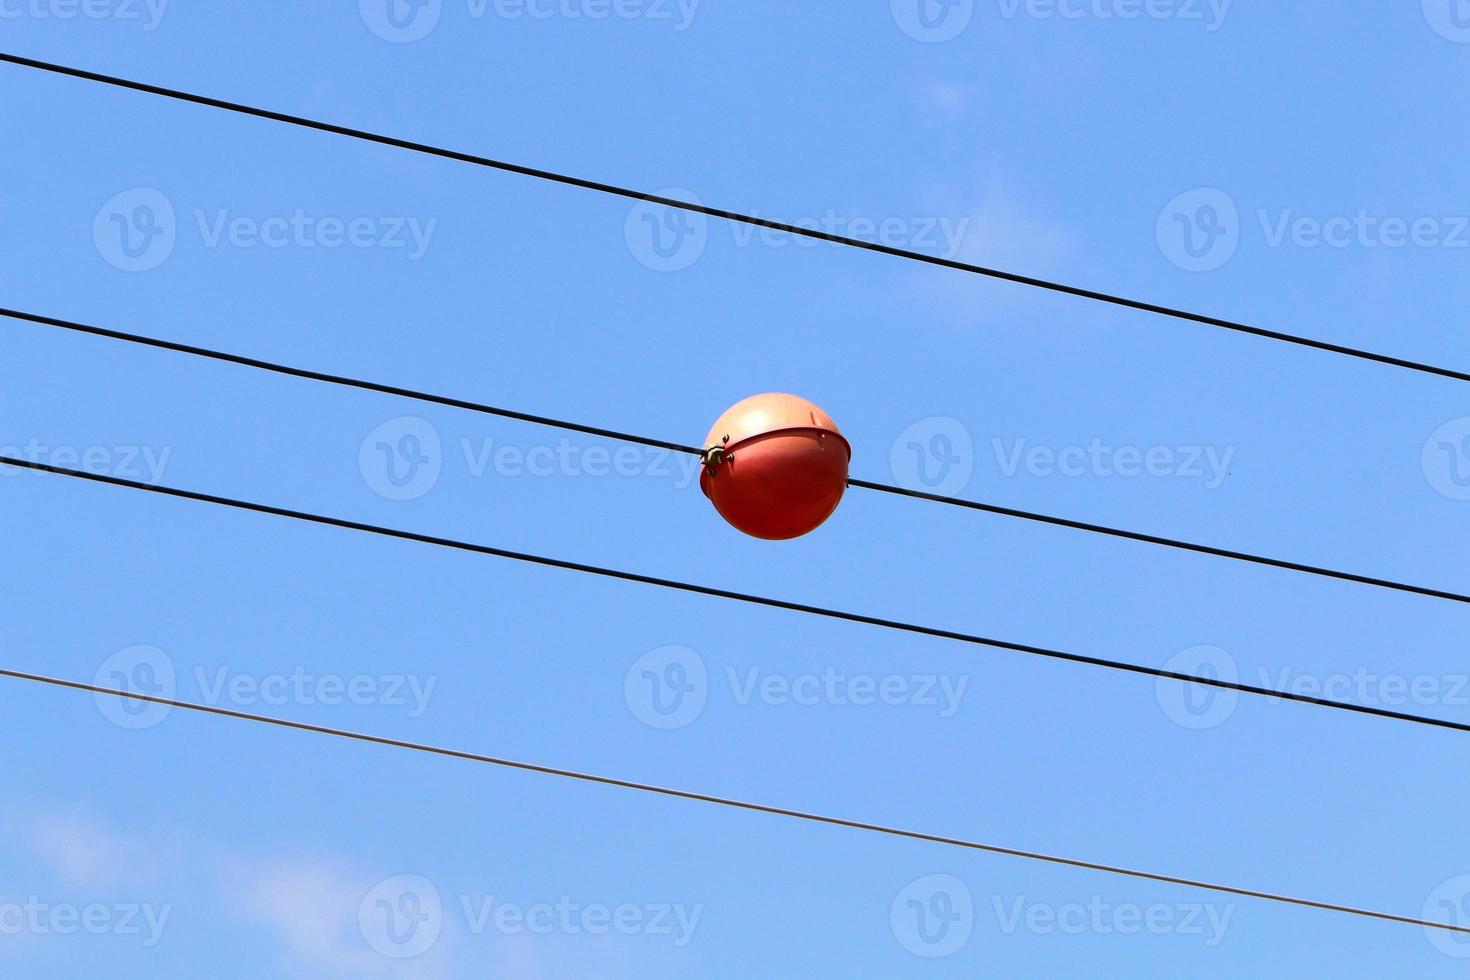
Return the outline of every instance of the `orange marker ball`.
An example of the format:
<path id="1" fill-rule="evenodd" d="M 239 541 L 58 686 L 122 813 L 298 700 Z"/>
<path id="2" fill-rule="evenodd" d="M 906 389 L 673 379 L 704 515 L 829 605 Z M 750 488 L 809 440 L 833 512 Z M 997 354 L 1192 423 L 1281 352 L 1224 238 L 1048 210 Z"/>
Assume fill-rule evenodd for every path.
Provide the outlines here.
<path id="1" fill-rule="evenodd" d="M 829 415 L 810 401 L 792 394 L 769 393 L 748 397 L 728 409 L 713 426 L 706 440 L 705 464 L 700 481 L 701 488 L 727 522 L 748 535 L 777 541 L 801 536 L 821 525 L 835 510 L 845 492 L 851 448 Z"/>

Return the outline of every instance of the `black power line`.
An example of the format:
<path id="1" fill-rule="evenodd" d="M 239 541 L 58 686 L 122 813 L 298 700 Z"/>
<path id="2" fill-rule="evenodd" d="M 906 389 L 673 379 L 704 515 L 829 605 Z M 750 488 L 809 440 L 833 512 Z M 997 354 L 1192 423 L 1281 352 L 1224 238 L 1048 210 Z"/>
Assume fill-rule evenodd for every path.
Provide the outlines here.
<path id="1" fill-rule="evenodd" d="M 668 198 L 470 154 L 87 71 L 0 53 L 0 61 L 496 169 L 935 265 L 1110 304 L 1458 380 L 1470 380 L 1470 374 L 1136 300 Z M 908 838 L 1425 927 L 1470 934 L 1470 928 L 1443 923 L 1098 864 L 586 774 L 145 695 L 139 695 L 0 668 L 5 676 L 112 696 L 142 700 L 277 726 L 619 787 Z M 1466 731 L 1470 726 L 1047 650 L 930 628 L 518 553 L 218 497 L 0 457 L 3 463 L 180 497 L 651 584 L 1101 666 Z M 1213 554 L 1467 602 L 1463 596 L 1128 532 L 853 480 L 853 485 Z M 220 359 L 308 378 L 332 382 L 679 451 L 696 451 L 687 447 L 433 395 L 279 366 L 232 355 L 212 354 Z M 204 350 L 152 340 L 154 346 L 202 355 Z M 93 333 L 127 339 L 125 335 L 93 328 Z"/>
<path id="2" fill-rule="evenodd" d="M 848 485 L 876 491 L 966 508 L 992 514 L 1016 518 L 1203 554 L 1436 598 L 1470 604 L 1470 596 L 1450 591 L 1404 583 L 1285 560 L 1198 544 L 1175 539 L 974 501 L 851 478 Z"/>
<path id="3" fill-rule="evenodd" d="M 686 202 L 608 184 L 459 151 L 206 96 L 0 52 L 0 61 L 20 66 L 375 143 L 626 198 L 915 261 L 1031 287 L 1343 355 L 1461 381 L 1470 381 L 1470 373 L 1418 362 L 1084 288 L 849 237 L 733 211 Z"/>
<path id="4" fill-rule="evenodd" d="M 263 724 L 501 767 L 738 809 L 972 850 L 1234 895 L 1465 934 L 1470 934 L 1470 927 L 1301 898 L 1035 852 L 717 796 L 384 737 L 145 694 L 139 694 L 0 667 L 0 676 L 112 697 L 140 701 Z"/>
<path id="5" fill-rule="evenodd" d="M 293 377 L 364 390 L 495 416 L 673 451 L 701 455 L 701 450 L 697 448 L 617 431 L 416 390 L 300 368 L 222 351 L 185 344 L 27 312 L 0 307 L 0 316 L 67 330 L 234 364 Z"/>
<path id="6" fill-rule="evenodd" d="M 28 322 L 216 360 L 295 377 L 349 387 L 648 446 L 669 451 L 700 455 L 699 448 L 642 436 L 415 390 L 300 368 L 216 350 L 0 307 L 0 315 Z M 965 508 L 978 511 L 1214 556 L 1457 602 L 1470 603 L 1470 595 L 1241 552 L 1159 536 L 858 479 L 848 479 L 849 486 Z"/>
<path id="7" fill-rule="evenodd" d="M 956 631 L 740 592 L 500 548 L 215 495 L 0 455 L 0 465 L 12 465 L 32 470 L 254 512 L 556 568 L 862 624 L 1011 651 L 1255 695 L 1342 710 L 1457 731 L 1470 733 L 1470 724 L 1373 707 L 1068 652 Z"/>

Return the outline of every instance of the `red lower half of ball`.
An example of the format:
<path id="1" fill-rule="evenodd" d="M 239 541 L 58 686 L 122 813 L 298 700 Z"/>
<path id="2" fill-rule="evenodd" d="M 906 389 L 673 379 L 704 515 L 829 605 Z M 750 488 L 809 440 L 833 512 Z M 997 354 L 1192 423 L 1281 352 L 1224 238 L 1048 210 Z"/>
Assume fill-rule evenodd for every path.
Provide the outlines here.
<path id="1" fill-rule="evenodd" d="M 726 521 L 744 533 L 763 539 L 780 540 L 802 536 L 822 524 L 835 510 L 845 492 L 851 448 L 841 436 L 825 429 L 806 429 L 786 429 L 756 436 L 726 447 L 731 459 L 703 470 L 700 486 Z"/>

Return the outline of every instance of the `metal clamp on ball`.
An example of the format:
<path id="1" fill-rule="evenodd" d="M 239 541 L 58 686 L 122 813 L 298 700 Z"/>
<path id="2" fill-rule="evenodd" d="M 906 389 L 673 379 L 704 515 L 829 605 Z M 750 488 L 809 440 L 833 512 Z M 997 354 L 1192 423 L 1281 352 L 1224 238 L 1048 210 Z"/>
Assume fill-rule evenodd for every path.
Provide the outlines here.
<path id="1" fill-rule="evenodd" d="M 704 464 L 711 472 L 721 463 L 733 461 L 733 453 L 728 452 L 725 447 L 730 437 L 726 434 L 719 445 L 711 444 L 704 449 L 701 457 Z"/>

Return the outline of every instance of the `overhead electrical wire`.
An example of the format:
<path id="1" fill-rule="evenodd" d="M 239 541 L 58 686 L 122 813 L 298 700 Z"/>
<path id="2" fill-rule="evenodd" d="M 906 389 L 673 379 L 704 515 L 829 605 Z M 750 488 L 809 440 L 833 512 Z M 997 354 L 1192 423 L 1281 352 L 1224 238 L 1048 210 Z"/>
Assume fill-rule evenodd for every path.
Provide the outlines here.
<path id="1" fill-rule="evenodd" d="M 404 139 L 0 52 L 2 62 L 343 136 L 888 255 L 1099 302 L 1452 379 L 1470 381 L 1468 373 L 1115 295 L 661 196 Z M 1470 725 L 992 639 L 979 636 L 522 553 L 207 494 L 0 456 L 3 464 L 240 509 L 718 597 L 1273 698 L 1311 704 L 1466 732 Z M 1 668 L 6 677 L 287 728 L 609 786 L 1048 863 L 1465 934 L 1469 927 L 1038 853 L 528 763 L 97 686 Z M 10 310 L 0 310 L 7 316 L 316 380 L 686 453 L 700 452 L 693 447 L 407 389 L 294 368 L 246 357 Z M 1408 592 L 1466 602 L 1470 596 L 1421 587 L 860 480 L 850 480 L 853 486 Z"/>
<path id="2" fill-rule="evenodd" d="M 175 342 L 8 308 L 0 307 L 0 316 L 67 330 L 244 366 L 298 378 L 369 391 L 672 451 L 700 456 L 702 450 L 692 446 L 416 390 L 295 367 L 217 350 Z M 1129 540 L 1440 599 L 1470 604 L 1470 595 L 1184 541 L 1171 538 L 858 479 L 848 479 L 849 486 Z"/>
<path id="3" fill-rule="evenodd" d="M 1470 382 L 1470 373 L 1365 350 L 1085 288 L 750 215 L 633 190 L 619 186 L 396 137 L 105 74 L 0 52 L 0 62 L 342 136 L 625 198 L 901 258 L 1094 301 L 1456 380 Z"/>
<path id="4" fill-rule="evenodd" d="M 385 394 L 448 407 L 648 446 L 669 451 L 701 455 L 701 450 L 690 446 L 513 410 L 457 398 L 370 381 L 305 369 L 222 351 L 1 307 L 0 316 L 28 322 L 233 364 L 298 378 Z"/>
<path id="5" fill-rule="evenodd" d="M 1013 848 L 689 791 L 340 729 L 158 696 L 120 690 L 0 667 L 0 676 L 110 697 L 138 701 L 387 747 L 397 748 L 589 783 L 869 832 L 1138 879 L 1184 886 L 1244 897 L 1470 935 L 1470 927 L 1296 897 Z"/>
<path id="6" fill-rule="evenodd" d="M 1470 733 L 1470 724 L 1336 700 L 1068 652 L 957 631 L 713 587 L 512 550 L 227 497 L 0 455 L 0 466 L 9 465 L 52 474 L 259 513 L 512 560 L 845 621 L 1038 656 L 1287 701 L 1308 704 L 1450 730 Z"/>
<path id="7" fill-rule="evenodd" d="M 1064 284 L 660 196 L 421 143 L 0 52 L 0 61 L 426 154 L 961 271 L 1018 284 L 1461 381 L 1470 380 L 1468 373 Z M 1038 853 L 528 763 L 97 686 L 1 668 L 2 676 L 107 696 L 146 701 L 199 712 L 592 783 L 910 839 L 1311 908 L 1465 934 L 1469 927 Z M 1470 725 L 1064 652 L 565 561 L 162 486 L 0 456 L 0 463 L 204 502 L 724 598 L 1235 691 L 1469 732 Z M 7 316 L 287 374 L 679 452 L 699 454 L 698 448 L 412 390 L 300 369 L 251 358 L 10 310 L 0 310 Z M 1291 562 L 861 480 L 848 481 L 853 486 L 1202 553 L 1468 603 L 1464 595 Z"/>
<path id="8" fill-rule="evenodd" d="M 970 509 L 992 514 L 1011 517 L 1208 555 L 1403 592 L 1470 604 L 1470 595 L 1363 575 L 1159 536 L 953 497 L 857 479 L 849 479 L 850 486 Z"/>

